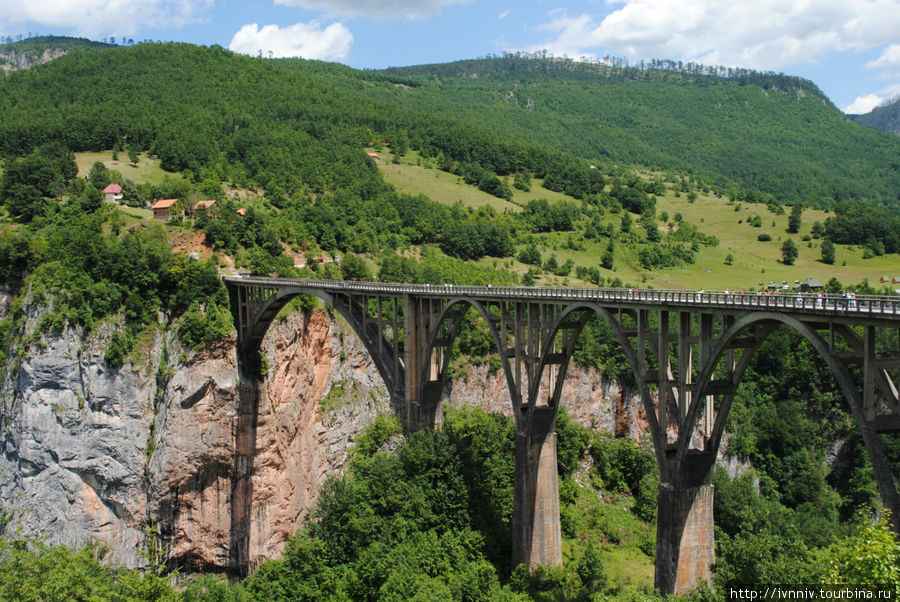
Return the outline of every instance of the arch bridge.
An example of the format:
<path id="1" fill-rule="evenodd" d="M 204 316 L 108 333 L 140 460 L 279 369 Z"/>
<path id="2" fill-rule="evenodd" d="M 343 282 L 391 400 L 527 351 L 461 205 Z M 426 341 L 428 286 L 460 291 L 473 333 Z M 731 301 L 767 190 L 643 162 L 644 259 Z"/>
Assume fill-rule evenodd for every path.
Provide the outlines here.
<path id="1" fill-rule="evenodd" d="M 567 369 L 580 333 L 594 315 L 610 326 L 630 365 L 648 422 L 659 470 L 656 585 L 664 594 L 688 591 L 700 579 L 709 580 L 714 555 L 712 471 L 736 389 L 755 351 L 775 328 L 784 324 L 802 334 L 831 369 L 865 442 L 884 505 L 893 511 L 895 531 L 900 517 L 900 498 L 878 433 L 900 431 L 900 297 L 864 296 L 853 298 L 792 293 L 774 295 L 720 291 L 552 288 L 398 284 L 247 277 L 225 277 L 238 327 L 238 354 L 243 359 L 257 352 L 267 329 L 281 308 L 299 294 L 314 295 L 339 312 L 363 341 L 385 383 L 407 433 L 440 422 L 440 404 L 453 344 L 467 313 L 474 310 L 488 326 L 506 378 L 516 425 L 513 566 L 562 563 L 556 459 L 555 422 Z"/>

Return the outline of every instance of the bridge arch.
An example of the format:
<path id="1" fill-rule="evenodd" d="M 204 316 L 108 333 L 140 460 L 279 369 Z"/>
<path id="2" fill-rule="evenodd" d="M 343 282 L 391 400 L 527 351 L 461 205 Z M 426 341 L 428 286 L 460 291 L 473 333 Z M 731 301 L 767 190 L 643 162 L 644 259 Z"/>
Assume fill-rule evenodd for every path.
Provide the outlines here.
<path id="1" fill-rule="evenodd" d="M 392 397 L 397 397 L 398 387 L 402 387 L 403 380 L 402 375 L 403 370 L 402 359 L 395 356 L 395 346 L 383 334 L 379 334 L 376 328 L 367 327 L 362 313 L 367 309 L 359 305 L 354 305 L 350 299 L 341 300 L 338 295 L 319 289 L 302 289 L 294 287 L 281 287 L 269 296 L 251 316 L 246 333 L 240 345 L 239 357 L 248 357 L 259 350 L 263 339 L 275 317 L 292 299 L 301 295 L 309 295 L 318 298 L 339 313 L 347 322 L 360 339 L 373 360 L 380 375 Z M 399 400 L 394 398 L 392 402 L 396 405 Z"/>
<path id="2" fill-rule="evenodd" d="M 875 472 L 882 501 L 892 510 L 894 531 L 900 531 L 900 517 L 896 516 L 900 508 L 900 497 L 894 484 L 885 453 L 876 433 L 865 416 L 861 392 L 846 365 L 828 342 L 809 324 L 786 314 L 771 312 L 745 314 L 719 337 L 705 365 L 701 366 L 697 392 L 698 399 L 712 380 L 717 367 L 732 342 L 749 330 L 759 326 L 759 331 L 755 333 L 755 344 L 745 349 L 736 365 L 732 378 L 733 390 L 725 393 L 716 415 L 715 423 L 707 441 L 707 449 L 717 454 L 736 390 L 753 356 L 768 336 L 779 326 L 788 326 L 801 335 L 816 351 L 828 365 L 849 406 L 855 422 L 862 436 Z M 690 438 L 690 429 L 680 429 L 675 458 L 676 466 L 686 456 Z M 851 345 L 860 345 L 863 341 L 848 327 L 839 325 L 833 328 Z M 692 404 L 685 425 L 695 425 L 699 417 L 700 404 Z"/>
<path id="3" fill-rule="evenodd" d="M 493 321 L 487 308 L 478 300 L 468 297 L 453 297 L 447 301 L 437 317 L 430 334 L 423 360 L 421 385 L 424 389 L 429 382 L 438 382 L 442 385 L 446 377 L 450 359 L 450 352 L 459 332 L 466 315 L 473 309 L 478 313 L 487 325 L 499 355 L 510 395 L 513 413 L 516 414 L 516 403 L 519 393 L 512 368 L 504 348 L 503 340 Z M 435 360 L 435 355 L 440 347 L 445 349 L 437 367 L 436 381 L 430 381 L 431 368 Z M 460 312 L 461 306 L 466 308 Z M 447 328 L 446 332 L 441 330 Z"/>
<path id="4" fill-rule="evenodd" d="M 272 319 L 293 296 L 312 293 L 339 312 L 363 341 L 409 430 L 424 427 L 446 377 L 448 352 L 437 363 L 437 376 L 430 375 L 436 348 L 448 351 L 467 312 L 473 307 L 487 323 L 505 371 L 517 426 L 513 564 L 561 564 L 555 448 L 555 416 L 574 346 L 591 316 L 598 313 L 613 332 L 633 373 L 653 438 L 662 483 L 658 491 L 657 567 L 656 584 L 664 593 L 687 591 L 700 579 L 709 580 L 709 566 L 714 560 L 711 471 L 736 388 L 758 347 L 779 324 L 792 327 L 811 343 L 835 375 L 861 430 L 878 477 L 881 497 L 900 519 L 900 507 L 887 465 L 880 462 L 876 430 L 900 429 L 900 403 L 890 370 L 900 368 L 900 355 L 894 348 L 876 357 L 874 342 L 875 328 L 888 328 L 900 334 L 900 302 L 872 296 L 848 307 L 831 298 L 819 304 L 780 297 L 734 295 L 726 292 L 530 288 L 316 281 L 256 278 L 226 278 L 238 324 L 241 356 L 257 349 Z M 858 388 L 846 363 L 862 362 L 864 384 Z M 539 406 L 542 377 L 550 369 L 548 404 Z M 704 410 L 707 421 L 699 450 L 692 438 Z M 834 334 L 849 342 L 851 353 L 834 350 Z M 394 303 L 393 322 L 390 311 L 381 312 L 382 303 Z M 875 404 L 876 386 L 888 410 Z M 865 327 L 865 337 L 857 336 L 851 325 Z M 672 445 L 667 438 L 674 431 L 678 436 Z M 717 414 L 710 399 L 719 397 Z M 378 302 L 378 312 L 371 312 L 373 300 Z M 651 389 L 658 385 L 658 403 Z M 719 368 L 724 358 L 726 379 Z M 693 363 L 696 348 L 700 365 Z"/>
<path id="5" fill-rule="evenodd" d="M 550 329 L 543 346 L 545 350 L 552 348 L 552 343 L 567 324 L 571 325 L 573 316 L 578 316 L 568 338 L 568 347 L 562 350 L 562 362 L 551 392 L 550 404 L 554 409 L 558 407 L 569 363 L 574 352 L 575 345 L 591 317 L 598 316 L 611 328 L 619 345 L 622 349 L 634 377 L 646 415 L 654 444 L 654 449 L 662 475 L 665 475 L 664 446 L 660 444 L 662 434 L 656 415 L 651 393 L 647 384 L 641 376 L 641 361 L 637 351 L 630 340 L 626 329 L 614 313 L 599 304 L 582 302 L 567 306 L 559 315 Z M 533 413 L 533 407 L 537 401 L 539 384 L 544 370 L 549 364 L 550 356 L 544 352 L 536 371 L 533 389 L 529 393 L 529 414 Z M 625 315 L 635 318 L 634 313 L 626 310 Z"/>

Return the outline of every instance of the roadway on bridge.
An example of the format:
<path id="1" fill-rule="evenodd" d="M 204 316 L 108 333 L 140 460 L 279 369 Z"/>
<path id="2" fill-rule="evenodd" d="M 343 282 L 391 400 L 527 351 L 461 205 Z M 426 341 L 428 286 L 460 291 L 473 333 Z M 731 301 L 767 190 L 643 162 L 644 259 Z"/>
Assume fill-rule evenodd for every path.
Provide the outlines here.
<path id="1" fill-rule="evenodd" d="M 843 294 L 839 295 L 809 292 L 778 292 L 711 290 L 541 287 L 479 286 L 411 284 L 237 276 L 223 278 L 224 281 L 238 286 L 278 289 L 286 287 L 326 291 L 330 293 L 369 293 L 379 295 L 398 296 L 407 295 L 438 298 L 459 297 L 473 297 L 481 299 L 504 299 L 539 300 L 569 302 L 580 300 L 590 302 L 663 306 L 677 305 L 699 308 L 733 308 L 739 311 L 745 310 L 853 316 L 866 316 L 900 320 L 900 296 Z"/>

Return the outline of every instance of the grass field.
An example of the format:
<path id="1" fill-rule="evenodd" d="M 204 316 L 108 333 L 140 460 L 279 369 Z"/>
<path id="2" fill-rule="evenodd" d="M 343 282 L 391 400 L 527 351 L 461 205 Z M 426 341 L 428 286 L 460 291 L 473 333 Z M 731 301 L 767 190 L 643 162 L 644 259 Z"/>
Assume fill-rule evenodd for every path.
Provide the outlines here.
<path id="1" fill-rule="evenodd" d="M 488 205 L 498 212 L 506 210 L 517 212 L 529 201 L 543 198 L 551 202 L 565 200 L 577 203 L 581 202 L 562 194 L 547 190 L 541 187 L 542 180 L 533 180 L 531 192 L 525 192 L 511 187 L 513 197 L 511 202 L 485 193 L 473 186 L 465 184 L 460 177 L 437 169 L 427 160 L 423 160 L 416 151 L 412 151 L 402 158 L 402 164 L 391 163 L 391 154 L 384 152 L 379 153 L 382 158 L 379 166 L 386 181 L 401 191 L 423 194 L 440 203 L 450 205 L 460 202 L 463 206 L 477 208 Z"/>
<path id="2" fill-rule="evenodd" d="M 153 213 L 150 209 L 131 207 L 123 205 L 118 206 L 118 210 L 129 215 L 139 219 L 140 221 L 144 221 L 152 219 Z"/>
<path id="3" fill-rule="evenodd" d="M 837 244 L 835 265 L 821 263 L 821 240 L 804 241 L 803 237 L 810 237 L 813 222 L 824 223 L 830 214 L 818 210 L 804 209 L 800 233 L 791 235 L 786 232 L 790 207 L 783 215 L 774 215 L 764 204 L 736 203 L 701 192 L 692 204 L 686 196 L 667 191 L 657 202 L 657 216 L 667 211 L 670 223 L 677 212 L 706 235 L 715 235 L 720 241 L 718 247 L 701 247 L 694 264 L 665 270 L 647 271 L 639 264 L 636 249 L 616 245 L 614 270 L 600 269 L 600 260 L 606 248 L 606 241 L 585 240 L 579 232 L 542 234 L 535 237 L 543 259 L 555 255 L 560 265 L 570 258 L 576 266 L 597 267 L 608 281 L 617 277 L 629 285 L 679 289 L 755 289 L 771 282 L 792 284 L 813 276 L 825 283 L 834 276 L 844 284 L 856 284 L 866 279 L 877 289 L 881 275 L 900 276 L 900 263 L 896 255 L 862 259 L 863 248 Z M 460 202 L 465 206 L 477 207 L 488 205 L 501 212 L 506 209 L 517 211 L 530 199 L 545 198 L 552 202 L 563 200 L 578 202 L 564 195 L 540 188 L 540 181 L 534 181 L 530 194 L 515 190 L 513 204 L 491 196 L 463 183 L 457 176 L 418 165 L 419 157 L 412 153 L 400 164 L 392 164 L 386 158 L 380 166 L 386 180 L 402 192 L 425 195 L 439 202 L 449 204 Z M 781 247 L 786 238 L 792 238 L 800 254 L 792 267 L 781 263 Z M 565 279 L 547 274 L 538 277 L 538 284 L 582 286 L 586 284 L 575 278 L 573 273 Z M 501 266 L 523 274 L 529 267 L 514 261 L 504 260 Z M 622 216 L 606 213 L 603 222 L 618 227 Z M 748 220 L 759 215 L 763 227 L 752 227 Z M 566 247 L 570 236 L 583 249 L 575 250 Z M 773 239 L 762 243 L 757 237 L 764 232 Z M 732 258 L 731 266 L 725 263 L 730 254 Z M 660 222 L 660 227 L 665 231 L 669 226 Z M 495 260 L 489 258 L 482 261 L 492 264 Z M 640 228 L 634 215 L 635 229 Z"/>
<path id="4" fill-rule="evenodd" d="M 118 161 L 112 161 L 112 151 L 104 151 L 102 152 L 88 152 L 76 153 L 75 158 L 78 169 L 78 177 L 86 176 L 95 162 L 101 162 L 110 170 L 118 171 L 125 178 L 130 179 L 136 184 L 148 183 L 153 184 L 160 184 L 167 178 L 181 179 L 182 175 L 165 172 L 159 166 L 159 160 L 148 158 L 142 153 L 136 166 L 129 163 L 127 153 L 123 151 L 118 153 Z"/>

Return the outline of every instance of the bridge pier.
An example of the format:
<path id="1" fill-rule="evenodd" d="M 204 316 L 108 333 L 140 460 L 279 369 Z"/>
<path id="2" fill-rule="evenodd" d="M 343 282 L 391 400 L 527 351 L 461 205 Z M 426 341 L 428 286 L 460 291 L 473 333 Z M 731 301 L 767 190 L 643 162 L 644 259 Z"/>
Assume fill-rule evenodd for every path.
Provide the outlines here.
<path id="1" fill-rule="evenodd" d="M 443 382 L 429 382 L 424 385 L 418 400 L 412 399 L 405 400 L 406 414 L 404 422 L 405 433 L 412 433 L 425 428 L 434 429 L 442 423 L 441 401 L 442 387 Z"/>
<path id="2" fill-rule="evenodd" d="M 660 483 L 657 498 L 656 547 L 656 588 L 664 594 L 681 594 L 689 592 L 701 580 L 709 583 L 712 578 L 710 567 L 716 558 L 713 524 L 713 486 L 710 481 L 715 460 L 715 452 L 690 452 L 684 459 L 679 471 L 681 478 L 673 479 L 674 483 Z"/>
<path id="3" fill-rule="evenodd" d="M 715 559 L 713 519 L 713 506 L 714 488 L 712 484 L 677 489 L 669 483 L 661 483 L 658 492 L 657 557 L 655 579 L 656 587 L 664 594 L 681 594 L 689 592 L 701 581 L 710 582 L 712 574 L 710 568 Z"/>
<path id="4" fill-rule="evenodd" d="M 535 408 L 531 429 L 524 432 L 520 429 L 515 439 L 515 483 L 514 498 L 512 567 L 523 564 L 531 571 L 539 565 L 557 566 L 562 564 L 560 516 L 557 468 L 557 437 L 555 431 L 556 408 L 548 407 Z"/>
<path id="5" fill-rule="evenodd" d="M 658 502 L 655 585 L 663 594 L 683 594 L 693 589 L 699 581 L 711 582 L 711 566 L 715 560 L 714 531 L 714 486 L 709 482 L 716 454 L 708 452 L 698 452 L 686 455 L 681 471 L 684 476 L 675 483 L 662 482 L 658 489 Z"/>

